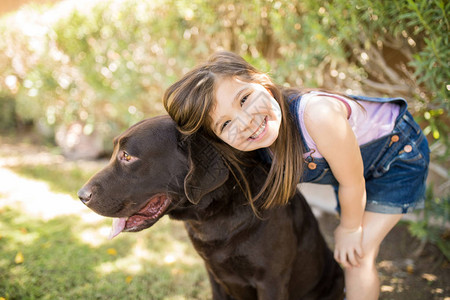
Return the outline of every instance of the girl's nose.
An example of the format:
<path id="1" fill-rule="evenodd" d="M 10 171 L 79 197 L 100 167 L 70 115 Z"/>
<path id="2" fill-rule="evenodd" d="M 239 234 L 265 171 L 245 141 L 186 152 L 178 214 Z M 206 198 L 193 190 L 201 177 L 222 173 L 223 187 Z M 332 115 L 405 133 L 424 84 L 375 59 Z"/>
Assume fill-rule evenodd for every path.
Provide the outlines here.
<path id="1" fill-rule="evenodd" d="M 253 125 L 254 121 L 253 115 L 250 114 L 244 111 L 236 116 L 236 124 L 238 127 L 239 131 L 244 132 L 242 131 L 251 130 Z"/>

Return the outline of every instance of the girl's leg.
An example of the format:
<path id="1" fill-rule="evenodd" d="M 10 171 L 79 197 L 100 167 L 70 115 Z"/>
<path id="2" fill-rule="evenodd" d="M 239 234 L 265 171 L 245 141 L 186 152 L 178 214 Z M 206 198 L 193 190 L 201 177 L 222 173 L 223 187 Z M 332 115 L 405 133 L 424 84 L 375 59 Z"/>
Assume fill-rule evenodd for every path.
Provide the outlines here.
<path id="1" fill-rule="evenodd" d="M 400 214 L 384 214 L 369 212 L 365 211 L 363 219 L 363 237 L 362 246 L 364 253 L 364 257 L 360 261 L 360 267 L 345 268 L 346 299 L 349 300 L 366 299 L 367 300 L 378 299 L 380 289 L 378 275 L 376 268 L 376 258 L 378 254 L 379 247 L 382 241 L 388 233 L 403 216 Z"/>

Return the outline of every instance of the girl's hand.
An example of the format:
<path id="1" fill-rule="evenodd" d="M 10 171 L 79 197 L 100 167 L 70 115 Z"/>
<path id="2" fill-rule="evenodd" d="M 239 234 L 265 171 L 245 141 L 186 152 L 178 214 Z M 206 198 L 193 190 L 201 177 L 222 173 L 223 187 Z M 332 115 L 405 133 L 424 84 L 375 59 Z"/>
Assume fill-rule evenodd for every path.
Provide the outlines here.
<path id="1" fill-rule="evenodd" d="M 355 267 L 359 267 L 359 258 L 363 258 L 362 244 L 361 246 L 363 230 L 361 226 L 356 229 L 349 229 L 339 225 L 336 229 L 334 233 L 335 239 L 335 243 L 334 258 L 346 268 Z"/>

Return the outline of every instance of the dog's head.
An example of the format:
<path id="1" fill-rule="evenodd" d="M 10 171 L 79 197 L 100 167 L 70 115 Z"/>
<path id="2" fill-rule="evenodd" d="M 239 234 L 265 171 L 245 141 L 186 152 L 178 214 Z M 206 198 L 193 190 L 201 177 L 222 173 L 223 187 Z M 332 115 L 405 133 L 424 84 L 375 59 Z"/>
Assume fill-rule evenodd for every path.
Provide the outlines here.
<path id="1" fill-rule="evenodd" d="M 215 148 L 203 138 L 197 136 L 195 140 L 186 141 L 177 130 L 174 122 L 168 116 L 162 116 L 149 119 L 139 122 L 114 139 L 114 150 L 108 165 L 93 176 L 78 192 L 79 199 L 97 213 L 105 216 L 114 218 L 111 238 L 123 231 L 140 231 L 153 225 L 157 220 L 169 211 L 196 205 L 209 193 L 215 190 L 226 182 L 229 176 L 228 168 L 224 164 L 222 159 Z"/>

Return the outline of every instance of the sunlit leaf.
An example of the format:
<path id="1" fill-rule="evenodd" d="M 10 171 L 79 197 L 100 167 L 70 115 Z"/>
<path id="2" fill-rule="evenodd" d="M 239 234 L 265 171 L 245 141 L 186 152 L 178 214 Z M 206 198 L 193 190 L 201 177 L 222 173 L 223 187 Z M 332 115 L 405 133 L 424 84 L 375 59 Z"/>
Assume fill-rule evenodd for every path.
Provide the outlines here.
<path id="1" fill-rule="evenodd" d="M 430 282 L 432 282 L 437 280 L 437 276 L 432 274 L 426 273 L 425 272 L 422 276 L 422 278 Z"/>
<path id="2" fill-rule="evenodd" d="M 386 285 L 382 285 L 381 287 L 381 291 L 384 292 L 392 292 L 394 291 L 394 287 Z"/>
<path id="3" fill-rule="evenodd" d="M 16 264 L 22 264 L 24 261 L 24 257 L 22 252 L 18 252 L 15 257 L 15 260 L 14 260 Z"/>
<path id="4" fill-rule="evenodd" d="M 130 275 L 125 278 L 125 282 L 128 284 L 130 284 L 133 279 L 133 276 Z"/>
<path id="5" fill-rule="evenodd" d="M 433 131 L 433 138 L 435 139 L 439 139 L 440 137 L 440 132 L 436 129 L 434 130 Z"/>
<path id="6" fill-rule="evenodd" d="M 108 247 L 107 252 L 109 255 L 116 256 L 117 254 L 117 253 L 116 249 L 112 248 L 109 248 Z"/>
<path id="7" fill-rule="evenodd" d="M 414 273 L 414 265 L 412 264 L 408 264 L 406 267 L 406 269 L 407 273 L 412 274 Z"/>

